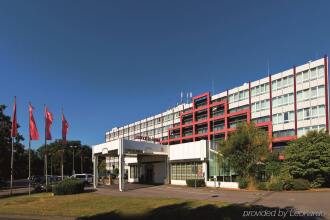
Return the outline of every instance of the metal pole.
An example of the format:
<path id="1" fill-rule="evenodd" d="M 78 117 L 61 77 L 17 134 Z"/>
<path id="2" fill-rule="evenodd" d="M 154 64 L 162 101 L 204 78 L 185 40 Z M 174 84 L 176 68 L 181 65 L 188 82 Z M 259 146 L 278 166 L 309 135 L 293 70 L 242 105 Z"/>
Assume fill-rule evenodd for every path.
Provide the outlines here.
<path id="1" fill-rule="evenodd" d="M 29 142 L 28 155 L 29 169 L 29 196 L 31 193 L 31 150 L 30 152 L 31 144 L 31 140 L 29 137 Z"/>
<path id="2" fill-rule="evenodd" d="M 12 142 L 11 157 L 11 174 L 10 189 L 10 195 L 12 195 L 13 183 L 13 167 L 14 151 L 14 137 L 12 137 Z"/>
<path id="3" fill-rule="evenodd" d="M 53 176 L 53 153 L 50 154 L 51 158 L 50 157 L 51 160 L 51 176 Z"/>
<path id="4" fill-rule="evenodd" d="M 72 146 L 73 152 L 73 158 L 72 156 L 73 162 L 72 175 L 76 174 L 75 173 L 74 159 L 74 146 Z"/>
<path id="5" fill-rule="evenodd" d="M 64 168 L 63 163 L 64 149 L 62 149 L 61 158 L 61 173 L 62 181 L 64 178 L 63 174 Z"/>
<path id="6" fill-rule="evenodd" d="M 46 187 L 46 192 L 48 192 L 48 168 L 47 153 L 47 139 L 46 135 L 47 137 L 46 126 L 46 107 L 44 104 L 45 114 L 45 171 Z"/>

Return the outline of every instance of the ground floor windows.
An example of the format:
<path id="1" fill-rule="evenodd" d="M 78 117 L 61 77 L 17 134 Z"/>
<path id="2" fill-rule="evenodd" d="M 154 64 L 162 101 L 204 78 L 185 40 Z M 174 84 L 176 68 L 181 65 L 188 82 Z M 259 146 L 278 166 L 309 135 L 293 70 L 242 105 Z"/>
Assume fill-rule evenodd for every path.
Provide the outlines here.
<path id="1" fill-rule="evenodd" d="M 203 179 L 203 173 L 202 166 L 202 162 L 181 162 L 177 163 L 171 163 L 171 179 L 174 180 L 178 180 L 197 179 Z"/>
<path id="2" fill-rule="evenodd" d="M 210 155 L 209 162 L 209 179 L 213 179 L 215 175 L 219 181 L 224 181 L 229 182 L 233 181 L 233 179 L 236 175 L 235 171 L 233 169 L 230 165 L 230 161 L 228 159 L 224 158 L 219 154 L 216 152 L 212 150 L 212 152 L 210 149 L 209 157 Z"/>

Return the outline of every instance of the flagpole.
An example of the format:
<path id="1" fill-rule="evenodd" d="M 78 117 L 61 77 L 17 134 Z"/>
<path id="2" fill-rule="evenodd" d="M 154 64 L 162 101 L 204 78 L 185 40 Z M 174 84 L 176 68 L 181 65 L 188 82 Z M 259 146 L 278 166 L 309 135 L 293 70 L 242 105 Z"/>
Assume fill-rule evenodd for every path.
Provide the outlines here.
<path id="1" fill-rule="evenodd" d="M 13 161 L 14 157 L 13 159 L 14 155 L 14 137 L 12 137 L 12 142 L 11 157 L 11 174 L 10 189 L 10 195 L 12 195 L 13 185 Z"/>
<path id="2" fill-rule="evenodd" d="M 28 153 L 29 167 L 29 196 L 31 193 L 31 150 L 30 152 L 31 146 L 31 135 L 29 138 L 29 144 Z"/>
<path id="3" fill-rule="evenodd" d="M 44 104 L 45 109 L 44 107 L 45 111 L 45 173 L 46 177 L 45 175 L 46 179 L 46 192 L 48 192 L 48 176 L 47 178 L 48 173 L 47 154 L 47 144 L 46 129 L 46 107 Z"/>
<path id="4" fill-rule="evenodd" d="M 63 159 L 64 155 L 64 140 L 62 140 L 62 144 L 61 159 L 61 177 L 63 181 L 64 177 L 64 166 L 63 162 L 65 161 L 63 161 L 64 157 Z M 63 116 L 63 106 L 61 110 L 62 110 L 62 118 Z"/>
<path id="5" fill-rule="evenodd" d="M 14 137 L 17 136 L 17 129 L 16 112 L 16 95 L 14 98 L 14 110 L 12 118 L 12 122 L 11 137 L 12 144 L 11 153 L 11 167 L 10 172 L 11 172 L 10 189 L 10 195 L 12 195 L 13 187 L 13 169 L 14 151 Z"/>

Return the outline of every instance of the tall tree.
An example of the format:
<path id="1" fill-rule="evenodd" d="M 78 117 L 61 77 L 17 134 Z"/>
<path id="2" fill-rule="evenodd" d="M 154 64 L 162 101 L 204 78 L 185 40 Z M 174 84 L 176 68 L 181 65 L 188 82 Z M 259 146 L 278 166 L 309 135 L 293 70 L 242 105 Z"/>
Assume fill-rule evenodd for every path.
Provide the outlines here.
<path id="1" fill-rule="evenodd" d="M 254 125 L 253 123 L 243 123 L 238 125 L 237 130 L 229 135 L 228 139 L 224 142 L 224 146 L 222 152 L 221 152 L 225 158 L 228 158 L 232 167 L 238 175 L 246 177 L 251 176 L 255 176 L 257 165 L 261 162 L 265 160 L 268 154 L 269 139 L 267 133 Z"/>
<path id="2" fill-rule="evenodd" d="M 53 170 L 53 175 L 61 175 L 61 158 L 63 153 L 64 175 L 72 175 L 73 159 L 73 150 L 70 146 L 75 146 L 75 150 L 74 159 L 76 173 L 81 173 L 81 159 L 83 159 L 83 168 L 85 173 L 92 173 L 92 150 L 89 146 L 85 145 L 81 145 L 81 141 L 67 141 L 57 140 L 48 144 L 47 145 L 47 149 L 49 153 L 48 166 L 48 173 L 51 174 L 51 166 Z M 43 144 L 38 150 L 39 155 L 44 155 L 45 146 Z"/>
<path id="3" fill-rule="evenodd" d="M 303 178 L 309 180 L 311 183 L 311 187 L 330 186 L 330 137 L 328 132 L 322 131 L 319 132 L 315 131 L 310 131 L 305 135 L 296 140 L 291 142 L 284 152 L 285 159 L 283 168 L 289 171 L 290 175 L 294 178 Z"/>

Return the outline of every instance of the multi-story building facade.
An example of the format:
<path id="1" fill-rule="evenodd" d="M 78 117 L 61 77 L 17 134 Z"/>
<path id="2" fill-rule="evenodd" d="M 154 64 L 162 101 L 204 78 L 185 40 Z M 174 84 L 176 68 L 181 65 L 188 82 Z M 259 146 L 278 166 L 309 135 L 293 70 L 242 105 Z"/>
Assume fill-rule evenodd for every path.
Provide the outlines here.
<path id="1" fill-rule="evenodd" d="M 120 138 L 124 138 L 130 140 L 138 140 L 156 142 L 167 145 L 191 142 L 201 140 L 214 140 L 225 139 L 230 132 L 234 131 L 238 123 L 246 121 L 247 122 L 253 121 L 256 125 L 268 131 L 269 136 L 272 141 L 270 149 L 277 149 L 285 146 L 287 142 L 300 136 L 313 129 L 317 130 L 324 129 L 329 131 L 328 76 L 328 59 L 326 55 L 324 58 L 309 62 L 299 66 L 291 68 L 282 72 L 268 76 L 259 80 L 247 82 L 242 85 L 211 96 L 210 92 L 193 97 L 191 103 L 187 104 L 181 104 L 164 112 L 122 127 L 114 128 L 110 131 L 106 133 L 106 141 L 111 141 Z"/>
<path id="2" fill-rule="evenodd" d="M 328 58 L 325 57 L 251 82 L 247 82 L 240 86 L 212 95 L 208 92 L 192 97 L 191 103 L 182 104 L 161 113 L 122 127 L 114 128 L 106 133 L 105 143 L 93 146 L 94 173 L 97 178 L 97 161 L 99 156 L 106 157 L 107 169 L 121 168 L 123 172 L 127 172 L 128 182 L 150 182 L 180 184 L 185 184 L 186 179 L 197 178 L 203 178 L 208 186 L 213 186 L 212 179 L 219 180 L 220 187 L 238 187 L 235 181 L 236 175 L 229 162 L 224 158 L 221 163 L 217 158 L 218 154 L 215 148 L 218 140 L 227 139 L 229 132 L 234 132 L 238 124 L 244 122 L 253 122 L 257 126 L 267 131 L 271 142 L 269 150 L 280 150 L 287 145 L 288 141 L 293 140 L 303 135 L 310 130 L 319 130 L 324 129 L 329 132 L 329 111 Z"/>

